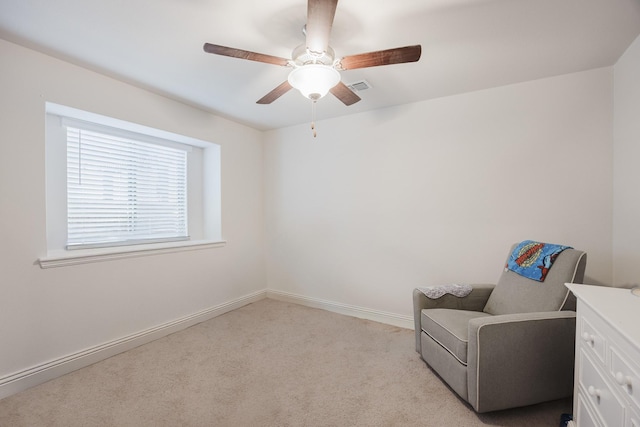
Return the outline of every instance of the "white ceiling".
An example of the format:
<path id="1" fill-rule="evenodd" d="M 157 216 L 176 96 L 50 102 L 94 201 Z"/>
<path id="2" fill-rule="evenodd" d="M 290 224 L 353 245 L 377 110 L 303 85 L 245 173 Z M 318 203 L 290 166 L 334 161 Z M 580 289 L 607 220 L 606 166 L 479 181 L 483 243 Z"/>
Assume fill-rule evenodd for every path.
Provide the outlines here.
<path id="1" fill-rule="evenodd" d="M 106 74 L 259 129 L 278 128 L 310 121 L 311 103 L 294 90 L 269 105 L 259 105 L 254 102 L 287 79 L 288 68 L 203 53 L 202 46 L 207 42 L 288 58 L 293 48 L 304 41 L 301 30 L 306 20 L 306 0 L 0 0 L 0 37 Z M 422 57 L 419 62 L 341 72 L 345 84 L 364 79 L 372 85 L 371 89 L 357 93 L 363 100 L 347 108 L 330 94 L 317 104 L 317 119 L 340 116 L 395 105 L 612 65 L 640 33 L 640 0 L 398 0 L 394 1 L 342 0 L 338 3 L 331 41 L 337 57 L 415 44 L 422 44 Z"/>

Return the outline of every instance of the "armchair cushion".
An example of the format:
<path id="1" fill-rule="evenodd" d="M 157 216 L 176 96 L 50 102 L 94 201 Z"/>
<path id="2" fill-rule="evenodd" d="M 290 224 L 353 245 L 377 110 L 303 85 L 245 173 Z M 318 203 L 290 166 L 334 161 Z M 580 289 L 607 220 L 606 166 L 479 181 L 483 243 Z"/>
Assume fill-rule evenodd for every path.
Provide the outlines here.
<path id="1" fill-rule="evenodd" d="M 427 310 L 422 310 L 422 328 L 430 337 L 455 357 L 462 364 L 467 365 L 468 326 L 470 320 L 475 318 L 491 316 L 490 314 L 478 311 L 471 311 L 448 309 L 429 309 Z"/>

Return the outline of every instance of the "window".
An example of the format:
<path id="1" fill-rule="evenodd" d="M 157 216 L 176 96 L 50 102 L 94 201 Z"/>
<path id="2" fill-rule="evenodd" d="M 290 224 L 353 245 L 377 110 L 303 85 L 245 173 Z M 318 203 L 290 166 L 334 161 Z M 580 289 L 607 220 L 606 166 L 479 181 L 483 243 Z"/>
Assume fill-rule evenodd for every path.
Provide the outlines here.
<path id="1" fill-rule="evenodd" d="M 172 147 L 140 141 L 135 136 L 121 137 L 105 132 L 97 132 L 67 125 L 67 248 L 130 244 L 166 240 L 188 240 L 187 225 L 187 147 Z"/>
<path id="2" fill-rule="evenodd" d="M 221 245 L 220 166 L 220 145 L 50 103 L 46 103 L 47 256 L 40 258 L 42 268 L 78 263 L 72 259 L 90 258 L 87 262 L 122 254 L 163 251 L 169 249 Z"/>

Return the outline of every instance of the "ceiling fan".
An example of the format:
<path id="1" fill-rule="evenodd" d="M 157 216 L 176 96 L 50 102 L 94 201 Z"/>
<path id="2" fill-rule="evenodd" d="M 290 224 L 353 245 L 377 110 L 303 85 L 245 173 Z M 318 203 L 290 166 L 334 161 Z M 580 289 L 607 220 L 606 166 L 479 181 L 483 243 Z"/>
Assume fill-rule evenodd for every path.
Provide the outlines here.
<path id="1" fill-rule="evenodd" d="M 293 68 L 287 80 L 257 101 L 258 104 L 270 104 L 293 88 L 297 89 L 306 97 L 315 102 L 330 92 L 347 106 L 352 105 L 362 99 L 342 83 L 339 71 L 419 61 L 421 54 L 421 45 L 415 45 L 348 56 L 336 59 L 334 50 L 329 46 L 329 40 L 338 0 L 308 0 L 307 11 L 307 22 L 303 30 L 307 41 L 295 48 L 292 53 L 292 59 L 283 58 L 209 43 L 204 44 L 204 51 L 213 54 L 249 60 Z"/>

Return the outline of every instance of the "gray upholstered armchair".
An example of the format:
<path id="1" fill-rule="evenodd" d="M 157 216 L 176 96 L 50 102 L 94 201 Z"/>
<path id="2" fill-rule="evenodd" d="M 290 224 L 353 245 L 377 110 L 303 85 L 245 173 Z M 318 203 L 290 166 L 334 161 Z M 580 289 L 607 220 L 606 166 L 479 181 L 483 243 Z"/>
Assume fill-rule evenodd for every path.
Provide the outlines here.
<path id="1" fill-rule="evenodd" d="M 575 336 L 575 300 L 563 283 L 570 282 L 582 282 L 586 264 L 586 253 L 568 248 L 558 255 L 543 282 L 526 278 L 509 270 L 504 271 L 496 285 L 473 285 L 471 293 L 461 298 L 448 294 L 433 300 L 417 289 L 413 293 L 416 348 L 424 360 L 452 389 L 479 413 L 533 404 L 571 396 L 573 391 L 574 344 Z"/>

